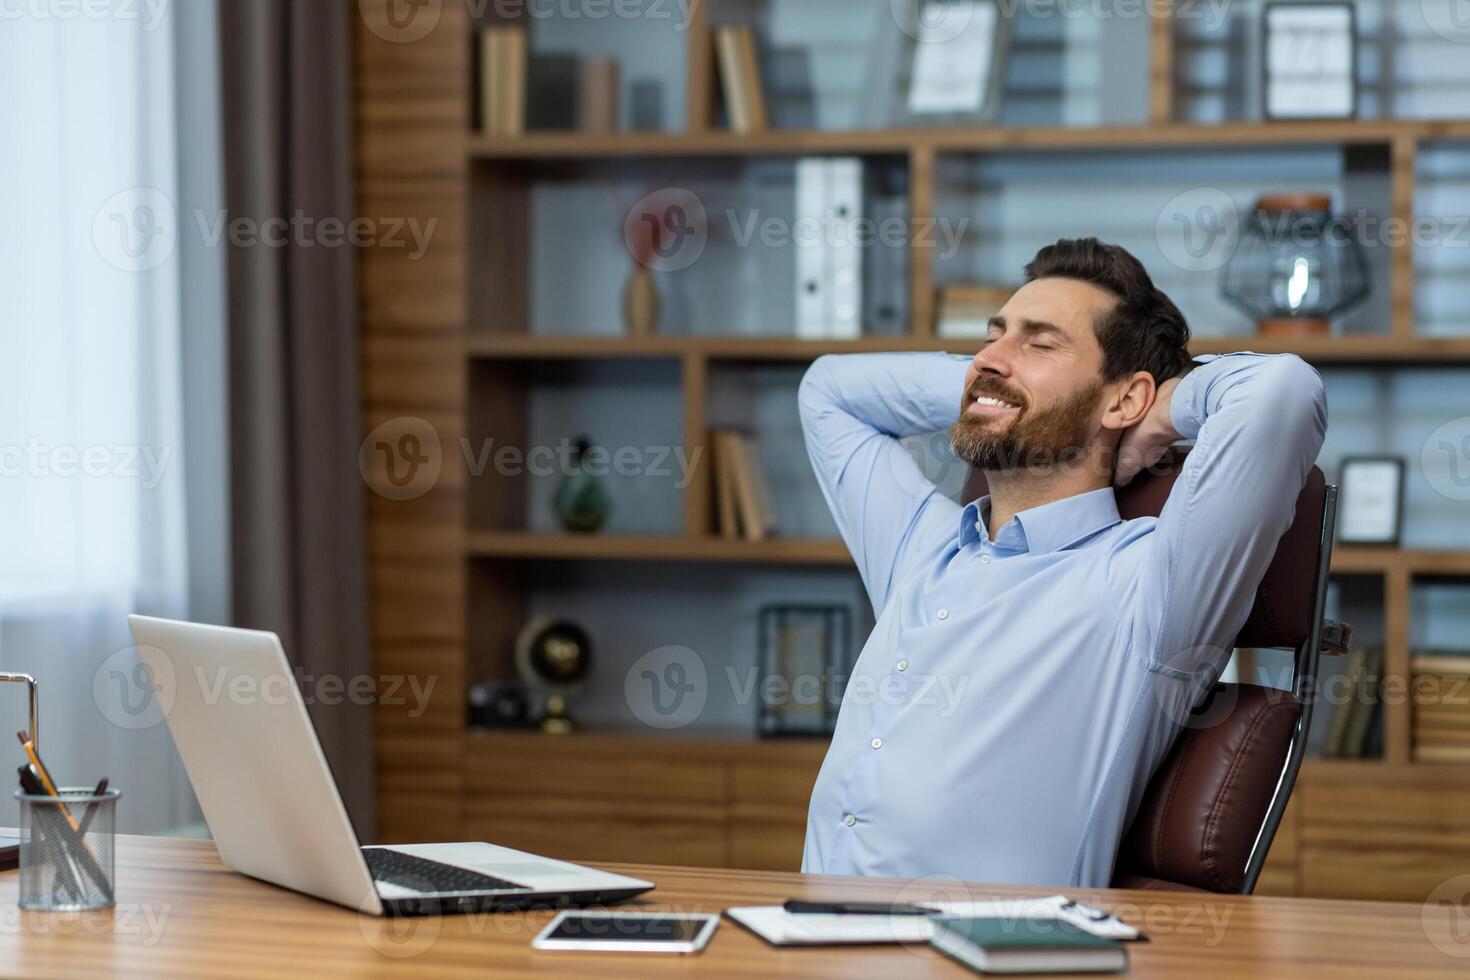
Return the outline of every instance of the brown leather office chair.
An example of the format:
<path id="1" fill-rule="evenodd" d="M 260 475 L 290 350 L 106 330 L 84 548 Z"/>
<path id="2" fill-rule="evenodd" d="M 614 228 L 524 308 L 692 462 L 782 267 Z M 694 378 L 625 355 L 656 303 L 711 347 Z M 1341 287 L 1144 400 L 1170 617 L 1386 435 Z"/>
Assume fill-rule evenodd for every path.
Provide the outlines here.
<path id="1" fill-rule="evenodd" d="M 1235 641 L 1235 647 L 1294 649 L 1293 683 L 1290 691 L 1245 684 L 1215 684 L 1152 777 L 1115 862 L 1113 887 L 1250 894 L 1254 887 L 1294 785 L 1307 742 L 1320 652 L 1345 653 L 1350 628 L 1322 619 L 1335 523 L 1337 488 L 1327 484 L 1321 470 L 1313 466 L 1297 502 L 1295 519 L 1282 538 L 1258 589 L 1248 620 Z M 1175 450 L 1116 494 L 1120 514 L 1126 519 L 1160 514 L 1187 450 Z M 967 501 L 985 492 L 983 477 L 975 472 L 965 487 Z"/>

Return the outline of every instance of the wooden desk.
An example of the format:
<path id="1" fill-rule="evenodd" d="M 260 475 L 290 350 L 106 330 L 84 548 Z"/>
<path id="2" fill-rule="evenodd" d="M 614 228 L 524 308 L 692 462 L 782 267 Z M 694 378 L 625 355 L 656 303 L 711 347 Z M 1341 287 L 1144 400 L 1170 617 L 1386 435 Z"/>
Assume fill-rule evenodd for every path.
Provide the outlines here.
<path id="1" fill-rule="evenodd" d="M 925 948 L 773 949 L 731 922 L 723 921 L 705 953 L 696 956 L 533 952 L 528 943 L 551 915 L 545 912 L 396 920 L 371 918 L 236 875 L 221 865 L 211 842 L 120 836 L 118 851 L 118 907 L 108 912 L 77 914 L 20 913 L 16 908 L 16 872 L 0 874 L 0 974 L 7 977 L 210 976 L 444 976 L 761 977 L 966 977 L 974 974 Z M 1470 969 L 1470 933 L 1455 938 L 1444 910 L 1425 921 L 1420 905 L 1298 899 L 1174 896 L 1145 892 L 1075 890 L 1075 896 L 1116 910 L 1151 933 L 1153 942 L 1132 944 L 1132 977 L 1465 976 Z M 731 905 L 774 904 L 788 897 L 890 897 L 905 887 L 905 882 L 807 877 L 785 873 L 618 866 L 659 884 L 640 906 L 715 913 Z M 974 896 L 1056 893 L 1044 889 L 974 888 Z"/>

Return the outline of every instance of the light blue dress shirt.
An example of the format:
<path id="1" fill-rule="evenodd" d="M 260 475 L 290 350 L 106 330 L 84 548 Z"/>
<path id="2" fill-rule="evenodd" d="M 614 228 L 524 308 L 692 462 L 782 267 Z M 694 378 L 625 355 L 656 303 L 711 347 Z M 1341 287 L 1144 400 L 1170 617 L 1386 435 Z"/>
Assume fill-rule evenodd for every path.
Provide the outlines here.
<path id="1" fill-rule="evenodd" d="M 1022 512 L 987 539 L 988 498 L 960 506 L 931 485 L 899 438 L 946 428 L 956 419 L 968 360 L 941 354 L 823 356 L 808 371 L 800 390 L 801 416 L 814 469 L 877 613 L 876 625 L 855 666 L 810 804 L 803 865 L 806 872 L 911 877 L 937 875 L 972 881 L 1101 887 L 1108 885 L 1119 841 L 1148 781 L 1195 702 L 1221 672 L 1325 433 L 1326 406 L 1319 374 L 1295 356 L 1228 355 L 1204 360 L 1176 387 L 1170 407 L 1175 430 L 1197 441 L 1159 518 L 1120 519 L 1112 489 L 1099 489 Z"/>

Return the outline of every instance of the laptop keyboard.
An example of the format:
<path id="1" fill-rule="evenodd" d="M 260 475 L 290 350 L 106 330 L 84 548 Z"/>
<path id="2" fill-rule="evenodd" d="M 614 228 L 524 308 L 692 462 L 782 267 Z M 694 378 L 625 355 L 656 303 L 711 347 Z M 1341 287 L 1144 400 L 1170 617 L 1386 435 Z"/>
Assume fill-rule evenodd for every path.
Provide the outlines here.
<path id="1" fill-rule="evenodd" d="M 388 848 L 364 848 L 362 851 L 373 879 L 420 891 L 432 893 L 515 890 L 530 891 L 529 886 L 456 866 L 445 864 Z"/>

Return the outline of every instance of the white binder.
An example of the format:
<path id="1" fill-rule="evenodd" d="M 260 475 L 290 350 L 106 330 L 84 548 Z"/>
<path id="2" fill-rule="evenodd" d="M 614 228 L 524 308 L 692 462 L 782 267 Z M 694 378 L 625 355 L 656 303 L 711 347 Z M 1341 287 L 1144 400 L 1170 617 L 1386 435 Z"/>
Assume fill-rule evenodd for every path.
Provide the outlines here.
<path id="1" fill-rule="evenodd" d="M 796 223 L 792 237 L 796 253 L 796 336 L 801 339 L 851 339 L 860 336 L 862 317 L 863 254 L 859 241 L 859 229 L 863 216 L 863 169 L 861 160 L 853 157 L 834 158 L 803 158 L 796 162 Z"/>

